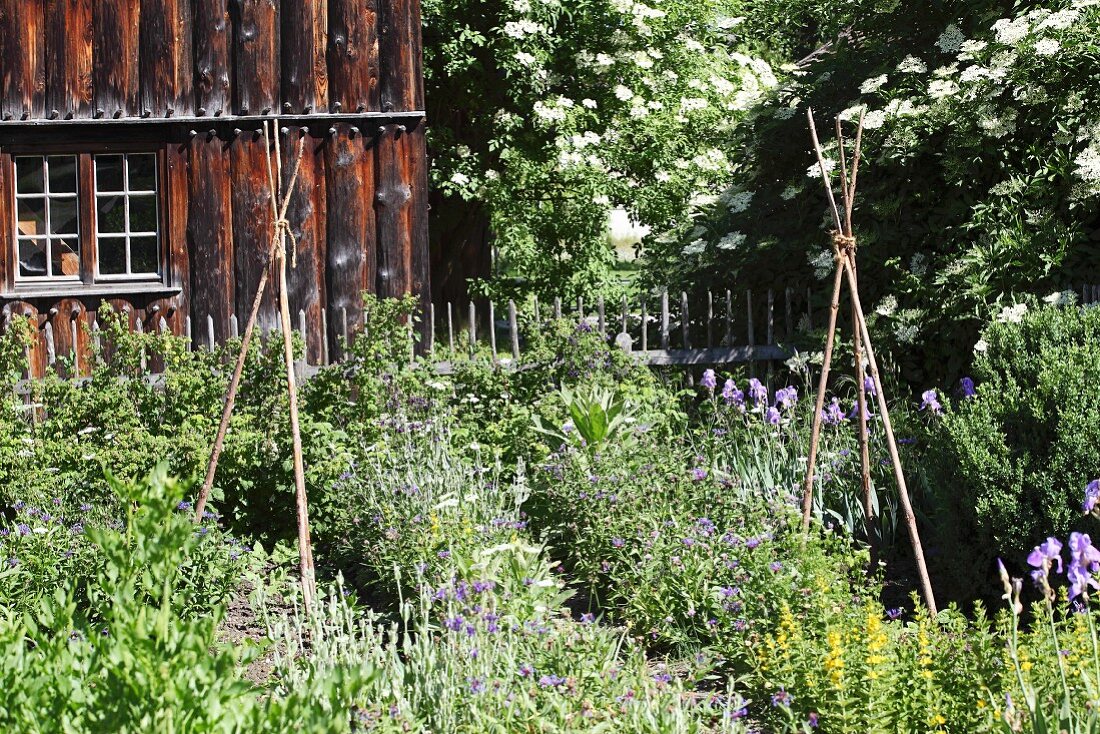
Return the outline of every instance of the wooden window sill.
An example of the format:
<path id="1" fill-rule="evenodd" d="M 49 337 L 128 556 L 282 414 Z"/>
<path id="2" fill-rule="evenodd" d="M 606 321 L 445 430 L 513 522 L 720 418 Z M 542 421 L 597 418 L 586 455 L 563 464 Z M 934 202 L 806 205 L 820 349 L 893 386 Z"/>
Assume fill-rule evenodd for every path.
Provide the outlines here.
<path id="1" fill-rule="evenodd" d="M 69 298 L 119 298 L 134 297 L 151 298 L 170 297 L 178 295 L 182 292 L 182 288 L 175 286 L 169 286 L 159 282 L 120 282 L 118 283 L 101 283 L 92 285 L 76 284 L 67 284 L 32 286 L 20 286 L 13 290 L 0 292 L 0 301 L 41 300 L 57 300 Z"/>

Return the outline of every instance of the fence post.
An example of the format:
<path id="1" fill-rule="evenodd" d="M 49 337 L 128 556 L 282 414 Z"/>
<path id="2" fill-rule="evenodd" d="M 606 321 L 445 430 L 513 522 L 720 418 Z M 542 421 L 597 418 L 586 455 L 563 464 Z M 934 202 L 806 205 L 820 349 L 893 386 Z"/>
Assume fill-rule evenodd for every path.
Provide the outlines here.
<path id="1" fill-rule="evenodd" d="M 476 308 L 475 303 L 471 300 L 468 307 L 469 317 L 468 331 L 469 337 L 469 352 L 472 357 L 474 353 L 476 344 Z"/>
<path id="2" fill-rule="evenodd" d="M 598 324 L 598 329 L 601 337 L 606 339 L 605 307 L 604 298 L 602 294 L 598 296 L 597 306 Z"/>
<path id="3" fill-rule="evenodd" d="M 686 292 L 682 291 L 681 296 L 681 325 L 683 348 L 687 350 L 691 350 L 690 335 L 690 323 L 688 298 Z"/>
<path id="4" fill-rule="evenodd" d="M 641 350 L 644 352 L 648 351 L 648 317 L 647 300 L 644 294 L 641 298 L 641 322 L 640 326 L 641 330 Z"/>
<path id="5" fill-rule="evenodd" d="M 453 305 L 451 301 L 447 301 L 448 344 L 450 356 L 453 356 L 454 350 L 454 332 L 453 309 Z"/>
<path id="6" fill-rule="evenodd" d="M 514 363 L 518 364 L 519 360 L 519 338 L 516 307 L 514 300 L 509 299 L 509 327 L 511 343 L 511 350 Z"/>
<path id="7" fill-rule="evenodd" d="M 713 292 L 708 288 L 707 295 L 707 308 L 706 341 L 707 348 L 709 349 L 713 347 Z"/>
<path id="8" fill-rule="evenodd" d="M 660 306 L 661 310 L 660 335 L 661 349 L 667 351 L 669 348 L 669 327 L 670 319 L 668 293 L 667 288 L 663 288 L 661 294 L 661 301 Z"/>

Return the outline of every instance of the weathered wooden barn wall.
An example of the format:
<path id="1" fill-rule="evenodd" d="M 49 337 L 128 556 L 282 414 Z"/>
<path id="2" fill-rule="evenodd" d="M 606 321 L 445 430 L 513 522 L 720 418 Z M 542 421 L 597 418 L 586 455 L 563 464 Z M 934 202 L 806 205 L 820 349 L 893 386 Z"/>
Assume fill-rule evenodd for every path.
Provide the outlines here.
<path id="1" fill-rule="evenodd" d="M 244 326 L 272 235 L 262 123 L 279 117 L 286 179 L 299 140 L 305 139 L 305 154 L 288 217 L 297 240 L 297 267 L 289 271 L 291 312 L 306 311 L 308 356 L 315 363 L 337 354 L 344 313 L 353 329 L 362 320 L 361 291 L 388 296 L 412 292 L 428 302 L 427 178 L 419 0 L 0 0 L 0 241 L 0 301 L 5 315 L 29 314 L 38 320 L 40 333 L 49 330 L 56 350 L 71 343 L 73 328 L 105 299 L 130 310 L 136 328 L 183 330 L 189 318 L 195 343 L 206 343 L 210 321 L 216 341 L 230 337 L 234 312 Z M 60 297 L 16 288 L 14 280 L 11 148 L 107 150 L 116 142 L 161 150 L 169 276 L 162 291 L 97 288 Z M 275 326 L 275 300 L 267 297 L 261 313 L 261 327 Z"/>

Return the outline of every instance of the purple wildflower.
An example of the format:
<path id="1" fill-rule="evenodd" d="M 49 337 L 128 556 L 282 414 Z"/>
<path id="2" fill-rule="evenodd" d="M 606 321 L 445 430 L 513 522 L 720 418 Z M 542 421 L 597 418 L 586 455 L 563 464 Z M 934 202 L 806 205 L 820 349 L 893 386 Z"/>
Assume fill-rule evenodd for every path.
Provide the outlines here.
<path id="1" fill-rule="evenodd" d="M 1069 540 L 1070 554 L 1070 562 L 1067 571 L 1067 577 L 1070 582 L 1070 600 L 1087 593 L 1089 587 L 1100 590 L 1100 584 L 1094 575 L 1100 568 L 1100 551 L 1094 547 L 1088 534 L 1072 532 Z"/>
<path id="2" fill-rule="evenodd" d="M 843 421 L 846 417 L 839 403 L 839 398 L 833 397 L 829 405 L 822 410 L 822 420 L 828 425 L 837 425 Z"/>
<path id="3" fill-rule="evenodd" d="M 713 391 L 717 384 L 716 372 L 712 369 L 708 369 L 704 371 L 701 382 L 702 387 L 709 391 Z"/>
<path id="4" fill-rule="evenodd" d="M 817 728 L 819 725 L 819 718 L 817 712 L 810 712 L 808 715 L 807 725 L 812 728 Z"/>
<path id="5" fill-rule="evenodd" d="M 1037 582 L 1040 577 L 1046 578 L 1052 565 L 1056 563 L 1058 573 L 1062 573 L 1063 569 L 1061 556 L 1062 544 L 1058 539 L 1049 536 L 1043 543 L 1033 549 L 1027 558 L 1027 563 L 1038 570 L 1032 573 Z"/>
<path id="6" fill-rule="evenodd" d="M 185 511 L 191 509 L 191 503 L 185 500 L 181 500 L 177 505 L 177 510 Z"/>
<path id="7" fill-rule="evenodd" d="M 780 425 L 781 421 L 781 413 L 774 407 L 769 407 L 766 411 L 764 416 L 765 422 L 771 425 L 776 426 Z"/>
<path id="8" fill-rule="evenodd" d="M 942 413 L 942 406 L 938 399 L 937 393 L 935 389 L 930 389 L 922 393 L 922 399 L 921 410 L 927 409 L 933 414 L 937 415 Z"/>
<path id="9" fill-rule="evenodd" d="M 457 632 L 463 628 L 464 622 L 464 618 L 460 615 L 452 618 L 448 618 L 445 622 L 445 625 L 449 630 Z"/>
<path id="10" fill-rule="evenodd" d="M 24 536 L 31 534 L 32 531 L 28 524 L 21 523 L 17 525 L 16 529 L 19 535 Z"/>
<path id="11" fill-rule="evenodd" d="M 865 394 L 871 397 L 875 397 L 877 394 L 877 390 L 874 378 L 867 374 L 864 379 L 864 388 Z"/>
<path id="12" fill-rule="evenodd" d="M 566 682 L 564 678 L 555 674 L 548 674 L 540 677 L 539 681 L 539 685 L 544 688 L 556 687 L 562 685 Z"/>
<path id="13" fill-rule="evenodd" d="M 1085 498 L 1082 506 L 1085 513 L 1091 513 L 1100 503 L 1100 479 L 1095 479 L 1086 486 L 1085 493 Z"/>
<path id="14" fill-rule="evenodd" d="M 721 395 L 728 405 L 733 405 L 743 410 L 745 397 L 744 392 L 738 388 L 732 379 L 727 379 L 724 384 Z"/>
<path id="15" fill-rule="evenodd" d="M 791 408 L 797 403 L 798 397 L 798 393 L 797 388 L 790 386 L 777 391 L 775 396 L 776 400 L 776 405 L 786 410 Z"/>
<path id="16" fill-rule="evenodd" d="M 768 401 L 768 390 L 757 378 L 751 378 L 748 385 L 749 389 L 748 394 L 755 407 L 761 407 Z"/>
<path id="17" fill-rule="evenodd" d="M 780 690 L 771 696 L 772 707 L 780 707 L 778 706 L 788 707 L 792 700 L 792 696 L 781 687 Z"/>
<path id="18" fill-rule="evenodd" d="M 963 399 L 973 397 L 976 395 L 976 389 L 973 379 L 968 376 L 963 376 L 959 382 L 959 394 Z"/>
<path id="19" fill-rule="evenodd" d="M 614 548 L 622 548 L 626 542 L 621 538 L 616 537 L 611 540 L 611 543 Z"/>
<path id="20" fill-rule="evenodd" d="M 582 613 L 579 621 L 583 624 L 592 624 L 595 620 L 593 613 Z"/>
<path id="21" fill-rule="evenodd" d="M 468 680 L 470 687 L 470 692 L 473 694 L 479 694 L 485 691 L 485 686 L 483 682 L 478 678 L 474 677 L 475 678 L 469 678 Z"/>
<path id="22" fill-rule="evenodd" d="M 707 471 L 701 467 L 697 467 L 692 470 L 692 475 L 693 481 L 698 482 L 703 481 L 707 476 Z"/>
<path id="23" fill-rule="evenodd" d="M 531 665 L 527 663 L 523 663 L 520 667 L 518 672 L 521 677 L 529 677 L 534 674 L 534 669 Z"/>
<path id="24" fill-rule="evenodd" d="M 892 608 L 886 611 L 886 616 L 891 620 L 897 620 L 902 616 L 904 612 L 904 608 L 899 607 L 897 608 Z"/>

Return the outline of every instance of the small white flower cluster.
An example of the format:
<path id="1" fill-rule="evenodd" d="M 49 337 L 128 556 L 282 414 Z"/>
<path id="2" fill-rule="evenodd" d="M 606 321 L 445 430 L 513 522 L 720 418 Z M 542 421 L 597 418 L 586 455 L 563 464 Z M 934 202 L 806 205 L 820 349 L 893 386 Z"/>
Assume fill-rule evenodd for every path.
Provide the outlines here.
<path id="1" fill-rule="evenodd" d="M 919 58 L 910 54 L 904 58 L 895 69 L 900 73 L 906 73 L 923 74 L 928 71 L 927 65 Z"/>
<path id="2" fill-rule="evenodd" d="M 683 255 L 693 256 L 702 254 L 707 249 L 707 243 L 702 239 L 697 239 L 684 247 L 682 251 Z"/>
<path id="3" fill-rule="evenodd" d="M 834 269 L 834 257 L 832 252 L 828 250 L 823 250 L 816 253 L 809 253 L 809 262 L 814 271 L 815 277 L 819 280 L 825 279 Z"/>
<path id="4" fill-rule="evenodd" d="M 936 44 L 944 53 L 956 53 L 961 49 L 962 45 L 966 39 L 964 35 L 956 25 L 950 24 L 939 37 Z"/>
<path id="5" fill-rule="evenodd" d="M 1044 19 L 1037 27 L 1037 29 L 1044 29 L 1049 28 L 1055 30 L 1064 30 L 1075 24 L 1080 15 L 1079 10 L 1070 8 L 1055 12 Z"/>
<path id="6" fill-rule="evenodd" d="M 875 308 L 875 312 L 880 315 L 888 318 L 893 316 L 897 310 L 898 304 L 896 297 L 892 295 L 886 295 Z"/>
<path id="7" fill-rule="evenodd" d="M 916 278 L 922 278 L 927 275 L 928 267 L 928 259 L 926 254 L 922 252 L 918 252 L 911 257 L 910 264 L 910 271 Z"/>
<path id="8" fill-rule="evenodd" d="M 1004 323 L 1020 323 L 1025 315 L 1028 311 L 1028 307 L 1026 303 L 1022 303 L 1011 306 L 1007 306 L 1003 308 L 1001 312 L 997 317 L 997 321 Z"/>
<path id="9" fill-rule="evenodd" d="M 929 85 L 927 92 L 932 99 L 942 99 L 954 96 L 959 90 L 959 85 L 955 82 L 949 79 L 934 79 Z"/>
<path id="10" fill-rule="evenodd" d="M 507 36 L 516 39 L 522 39 L 527 36 L 545 32 L 547 27 L 528 19 L 518 21 L 510 21 L 504 24 L 503 29 L 503 33 Z"/>
<path id="11" fill-rule="evenodd" d="M 1047 296 L 1043 299 L 1045 303 L 1055 307 L 1061 307 L 1074 306 L 1078 299 L 1077 295 L 1074 291 L 1068 290 L 1067 291 L 1055 292 Z"/>
<path id="12" fill-rule="evenodd" d="M 807 176 L 810 178 L 821 178 L 821 165 L 815 163 L 807 169 Z M 830 173 L 836 168 L 836 161 L 831 159 L 825 158 L 824 161 L 824 168 L 826 173 Z"/>
<path id="13" fill-rule="evenodd" d="M 731 213 L 740 213 L 748 210 L 754 196 L 753 192 L 736 191 L 732 188 L 720 197 L 720 201 L 725 204 L 728 209 Z"/>
<path id="14" fill-rule="evenodd" d="M 722 237 L 717 244 L 717 248 L 721 250 L 731 250 L 735 249 L 744 243 L 746 239 L 746 235 L 740 232 L 731 232 Z"/>
<path id="15" fill-rule="evenodd" d="M 888 82 L 888 76 L 884 74 L 867 79 L 860 85 L 860 92 L 864 94 L 872 93 L 883 87 Z"/>
<path id="16" fill-rule="evenodd" d="M 1095 143 L 1087 148 L 1075 157 L 1074 162 L 1078 165 L 1074 172 L 1076 176 L 1087 182 L 1100 181 L 1100 149 Z"/>
<path id="17" fill-rule="evenodd" d="M 992 27 L 998 43 L 1004 45 L 1014 45 L 1028 35 L 1031 31 L 1030 24 L 1026 16 L 1021 16 L 1013 19 L 1003 18 L 997 21 Z"/>
<path id="18" fill-rule="evenodd" d="M 915 324 L 905 323 L 898 323 L 895 327 L 895 336 L 899 343 L 904 344 L 910 344 L 914 343 L 919 335 L 919 326 Z"/>
<path id="19" fill-rule="evenodd" d="M 1037 42 L 1034 47 L 1035 53 L 1040 56 L 1054 56 L 1061 48 L 1060 44 L 1057 40 L 1049 38 L 1044 38 Z"/>

